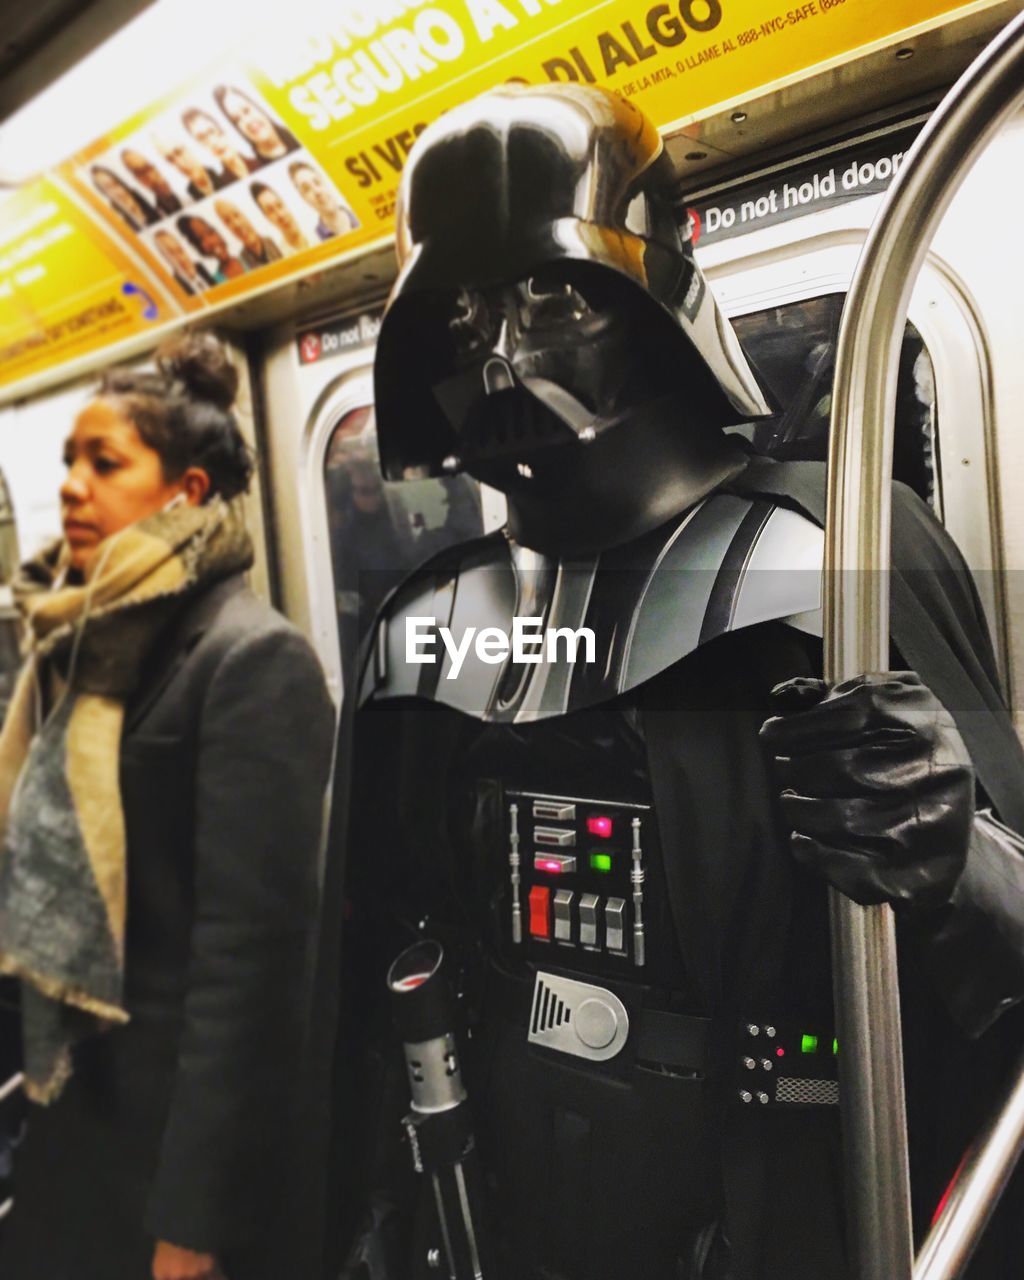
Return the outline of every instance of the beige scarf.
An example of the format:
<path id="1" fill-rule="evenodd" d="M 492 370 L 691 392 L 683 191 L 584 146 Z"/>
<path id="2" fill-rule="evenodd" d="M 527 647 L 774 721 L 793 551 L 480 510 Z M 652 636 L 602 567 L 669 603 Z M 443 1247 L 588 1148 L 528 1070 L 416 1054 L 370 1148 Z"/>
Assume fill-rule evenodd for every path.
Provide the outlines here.
<path id="1" fill-rule="evenodd" d="M 244 526 L 240 498 L 229 504 L 217 498 L 204 507 L 182 507 L 147 518 L 102 542 L 91 555 L 81 585 L 66 585 L 67 552 L 59 542 L 24 567 L 14 589 L 27 626 L 31 652 L 16 684 L 0 739 L 0 971 L 21 977 L 26 1090 L 38 1102 L 57 1097 L 71 1070 L 71 1046 L 84 1035 L 128 1020 L 122 1002 L 126 897 L 125 831 L 119 783 L 119 748 L 126 700 L 137 687 L 144 660 L 164 627 L 191 594 L 252 564 L 251 544 Z M 45 719 L 41 714 L 44 679 L 56 698 Z"/>

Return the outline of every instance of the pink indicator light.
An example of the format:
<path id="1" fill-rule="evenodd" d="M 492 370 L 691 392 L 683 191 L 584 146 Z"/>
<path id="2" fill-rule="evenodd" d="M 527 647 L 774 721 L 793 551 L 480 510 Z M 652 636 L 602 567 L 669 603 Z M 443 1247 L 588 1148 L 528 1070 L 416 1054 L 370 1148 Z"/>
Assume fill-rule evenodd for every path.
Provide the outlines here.
<path id="1" fill-rule="evenodd" d="M 609 838 L 612 833 L 612 819 L 607 816 L 593 816 L 586 819 L 587 830 L 589 834 L 603 838 Z"/>
<path id="2" fill-rule="evenodd" d="M 548 872 L 560 874 L 562 870 L 562 864 L 556 860 L 545 860 L 535 862 L 537 869 Z"/>
<path id="3" fill-rule="evenodd" d="M 784 1048 L 780 1046 L 776 1050 L 776 1055 L 778 1058 L 782 1058 L 785 1056 L 786 1052 Z"/>

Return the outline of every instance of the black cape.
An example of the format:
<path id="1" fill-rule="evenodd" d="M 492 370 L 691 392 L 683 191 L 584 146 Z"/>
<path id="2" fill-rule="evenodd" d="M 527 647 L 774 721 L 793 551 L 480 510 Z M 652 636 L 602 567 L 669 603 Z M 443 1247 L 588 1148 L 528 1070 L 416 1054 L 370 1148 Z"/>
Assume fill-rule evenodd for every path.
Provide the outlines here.
<path id="1" fill-rule="evenodd" d="M 778 915 L 793 909 L 784 891 L 781 896 L 773 787 L 756 737 L 762 714 L 757 692 L 767 680 L 805 673 L 802 669 L 766 670 L 770 662 L 742 631 L 691 655 L 638 691 L 651 782 L 665 832 L 701 833 L 686 843 L 704 856 L 666 859 L 666 875 L 681 947 L 702 985 L 707 1009 L 726 1012 L 768 990 L 787 962 L 776 944 Z M 981 790 L 1006 824 L 1024 832 L 1024 756 L 1001 696 L 997 668 L 980 601 L 962 557 L 925 504 L 903 486 L 895 485 L 893 515 L 892 635 L 896 661 L 914 668 L 953 714 L 973 757 Z M 758 1134 L 729 1125 L 722 1135 L 723 1191 L 738 1280 L 838 1280 L 842 1276 L 839 1207 L 818 1188 L 837 1181 L 835 1132 L 812 1121 L 798 1144 L 784 1125 L 768 1118 Z M 906 1027 L 910 1120 L 915 1146 L 915 1210 L 922 1229 L 976 1124 L 995 1100 L 1022 1038 L 1016 1015 L 1004 1018 L 979 1051 L 950 1021 L 910 953 L 902 974 L 906 1006 L 914 1012 Z M 825 467 L 817 463 L 775 463 L 756 457 L 731 488 L 740 495 L 767 498 L 824 524 Z M 972 1280 L 1002 1278 L 1012 1253 L 1006 1221 L 996 1227 L 971 1272 Z M 338 809 L 334 820 L 327 901 L 342 903 L 348 815 Z M 341 914 L 325 933 L 322 997 L 336 1008 Z M 968 1083 L 977 1107 L 963 1107 L 940 1135 L 933 1120 Z M 340 745 L 339 758 L 347 763 L 371 736 L 358 732 Z M 457 744 L 428 737 L 420 743 L 439 757 Z M 722 690 L 727 690 L 732 731 L 722 734 Z M 828 990 L 829 976 L 826 971 L 806 978 L 809 986 Z M 734 802 L 736 778 L 746 779 L 741 813 Z M 424 763 L 424 777 L 444 780 L 436 761 Z M 699 796 L 686 780 L 701 777 Z M 827 958 L 827 934 L 818 939 Z M 356 719 L 373 713 L 372 701 Z"/>

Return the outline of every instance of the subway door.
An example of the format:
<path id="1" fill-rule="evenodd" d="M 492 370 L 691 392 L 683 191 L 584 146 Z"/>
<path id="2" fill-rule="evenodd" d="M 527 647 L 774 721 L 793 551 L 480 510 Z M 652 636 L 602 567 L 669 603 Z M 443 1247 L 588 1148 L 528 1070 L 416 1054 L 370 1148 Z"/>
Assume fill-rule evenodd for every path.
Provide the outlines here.
<path id="1" fill-rule="evenodd" d="M 1009 309 L 1009 297 L 987 314 L 981 304 L 977 245 L 969 244 L 974 261 L 965 256 L 966 226 L 951 226 L 955 205 L 925 262 L 912 295 L 897 368 L 893 473 L 930 505 L 964 554 L 985 611 L 1006 695 L 1023 723 L 1014 695 L 1020 688 L 1020 658 L 1015 663 L 1008 630 L 1011 578 L 1005 574 L 1005 544 L 999 486 L 999 421 L 993 389 L 1003 377 L 1016 377 L 1017 360 L 998 354 L 990 322 Z M 866 235 L 881 201 L 874 195 L 737 236 L 698 250 L 698 257 L 748 353 L 781 408 L 773 419 L 739 428 L 758 452 L 780 459 L 824 460 L 827 456 L 837 338 L 846 295 Z"/>
<path id="2" fill-rule="evenodd" d="M 358 650 L 384 597 L 407 575 L 444 548 L 472 539 L 505 523 L 505 499 L 465 476 L 386 482 L 381 478 L 373 406 L 373 358 L 381 308 L 301 326 L 287 325 L 269 335 L 263 367 L 266 439 L 281 606 L 311 638 L 329 677 L 333 696 L 341 706 L 352 691 Z"/>
<path id="3" fill-rule="evenodd" d="M 409 572 L 448 546 L 472 539 L 505 523 L 504 499 L 464 476 L 393 483 L 381 479 L 372 402 L 374 342 L 380 323 L 380 309 L 300 327 L 286 326 L 268 337 L 262 369 L 265 415 L 264 452 L 268 458 L 280 605 L 314 642 L 340 710 L 337 754 L 323 872 L 322 908 L 312 1057 L 319 1073 L 313 1090 L 328 1089 L 335 1098 L 360 1096 L 366 1114 L 377 1113 L 371 1093 L 384 1076 L 357 1085 L 349 1073 L 362 1069 L 359 1054 L 334 1051 L 338 1038 L 347 1038 L 337 1005 L 337 985 L 342 969 L 340 936 L 343 913 L 344 855 L 349 809 L 360 801 L 350 793 L 351 747 L 359 651 L 384 596 Z M 328 1170 L 327 1222 L 310 1228 L 324 1237 L 333 1275 L 339 1271 L 363 1196 L 351 1186 L 360 1173 L 331 1159 L 327 1146 L 348 1147 L 321 1115 L 315 1140 L 323 1143 L 322 1167 Z M 341 1016 L 351 1006 L 342 999 Z"/>

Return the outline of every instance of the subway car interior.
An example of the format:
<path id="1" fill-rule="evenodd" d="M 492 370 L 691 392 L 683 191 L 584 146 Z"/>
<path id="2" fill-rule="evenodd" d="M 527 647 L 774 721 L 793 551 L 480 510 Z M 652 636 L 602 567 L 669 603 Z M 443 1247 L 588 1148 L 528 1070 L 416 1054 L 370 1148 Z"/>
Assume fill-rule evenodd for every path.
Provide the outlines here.
<path id="1" fill-rule="evenodd" d="M 814 571 L 811 599 L 758 614 L 818 646 L 830 682 L 889 667 L 888 608 L 889 470 L 936 519 L 964 559 L 992 645 L 998 691 L 1024 734 L 1024 462 L 1020 212 L 1024 191 L 1024 13 L 1018 0 L 813 0 L 769 15 L 755 0 L 531 0 L 204 6 L 191 0 L 54 0 L 5 13 L 0 96 L 0 701 L 6 709 L 25 651 L 13 586 L 19 563 L 60 534 L 64 439 L 104 368 L 152 369 L 158 346 L 183 330 L 213 330 L 240 376 L 234 413 L 257 464 L 245 511 L 255 551 L 248 585 L 304 634 L 323 669 L 339 727 L 321 858 L 323 893 L 345 896 L 340 848 L 389 837 L 396 818 L 429 824 L 432 805 L 401 790 L 416 750 L 429 786 L 448 787 L 449 713 L 471 717 L 474 691 L 455 695 L 407 741 L 399 712 L 380 715 L 369 756 L 395 776 L 366 780 L 356 719 L 368 692 L 385 705 L 398 649 L 387 619 L 490 623 L 505 616 L 473 576 L 488 556 L 537 557 L 516 543 L 515 488 L 483 482 L 456 458 L 404 468 L 374 417 L 383 376 L 412 387 L 425 359 L 401 344 L 374 368 L 379 336 L 426 240 L 403 208 L 430 149 L 481 94 L 506 86 L 489 127 L 510 128 L 525 94 L 551 88 L 598 92 L 644 118 L 673 186 L 676 216 L 724 332 L 732 330 L 766 402 L 765 413 L 734 410 L 725 431 L 743 454 L 828 470 L 828 506 L 782 568 Z M 901 1080 L 893 912 L 833 897 L 831 950 L 836 1009 L 820 1027 L 772 1026 L 772 1010 L 740 1009 L 756 1079 L 733 1085 L 767 1134 L 783 1104 L 783 1059 L 802 1083 L 794 1110 L 841 1112 L 846 1261 L 834 1267 L 789 1243 L 758 1271 L 733 1232 L 698 1230 L 668 1270 L 660 1245 L 666 1197 L 698 1197 L 699 1172 L 678 1175 L 658 1144 L 685 1140 L 670 1100 L 701 1071 L 664 1063 L 635 1094 L 614 1062 L 628 1036 L 658 1038 L 649 998 L 613 994 L 638 982 L 646 892 L 649 983 L 667 988 L 658 942 L 668 903 L 644 788 L 615 787 L 595 754 L 590 792 L 558 783 L 559 739 L 524 708 L 551 695 L 525 686 L 494 693 L 469 756 L 528 762 L 495 802 L 501 873 L 467 889 L 466 902 L 514 900 L 515 933 L 536 998 L 515 1048 L 486 1028 L 468 1049 L 470 1092 L 479 1058 L 511 1082 L 505 1095 L 490 1076 L 480 1151 L 508 1173 L 521 1248 L 483 1230 L 499 1177 L 458 1162 L 449 1187 L 428 1127 L 402 1126 L 403 1196 L 414 1165 L 432 1186 L 407 1224 L 373 1244 L 362 1220 L 379 1171 L 367 1153 L 350 1162 L 325 1140 L 317 1270 L 278 1271 L 281 1280 L 412 1280 L 433 1275 L 508 1280 L 928 1280 L 1024 1276 L 1016 1161 L 1024 1142 L 1021 1022 L 1006 1033 L 1010 1063 L 966 1109 L 983 1117 L 926 1223 L 908 1175 L 904 1115 L 920 1128 L 923 1102 Z M 17 1217 L 19 1152 L 36 1120 L 22 1088 L 16 978 L 0 978 L 0 1242 Z M 362 1043 L 378 1014 L 348 995 L 374 963 L 355 961 L 330 999 L 331 1088 L 387 1115 L 385 1068 L 375 1089 L 339 1045 Z M 590 548 L 550 587 L 534 562 L 507 611 L 589 621 L 572 603 Z M 682 633 L 682 604 L 659 599 L 622 645 L 620 692 L 647 627 Z M 469 194 L 487 178 L 468 161 L 425 217 L 444 225 L 447 206 L 488 207 Z M 601 881 L 603 824 L 632 831 L 614 896 Z M 536 1064 L 558 1057 L 562 1017 L 590 1047 L 551 1083 Z M 767 553 L 772 525 L 763 512 L 757 535 L 726 567 L 737 583 Z M 735 588 L 728 622 L 706 652 L 743 650 L 743 590 Z M 587 1128 L 604 1107 L 579 1061 L 619 1103 L 605 1150 Z M 392 982 L 427 991 L 433 953 L 420 952 Z M 322 929 L 337 966 L 351 961 L 333 933 L 347 910 L 335 899 Z M 795 1188 L 782 1231 L 799 1240 L 808 1203 Z M 1006 1212 L 999 1249 L 986 1253 L 986 1229 L 1006 1188 Z M 606 953 L 585 943 L 586 915 L 604 909 Z M 529 199 L 543 203 L 557 167 L 542 157 Z M 320 1127 L 359 1131 L 351 1099 Z M 601 736 L 600 703 L 582 700 L 576 719 Z M 695 523 L 658 551 L 658 566 L 682 554 Z M 580 240 L 596 262 L 626 235 Z M 936 1085 L 928 1104 L 953 1112 L 966 1102 Z M 769 1180 L 814 1178 L 779 1159 Z M 474 822 L 491 822 L 486 791 L 478 789 Z M 5 1273 L 2 1280 L 57 1280 L 57 1273 Z M 591 845 L 588 882 L 574 824 Z M 812 1072 L 819 1040 L 838 1051 Z M 420 1063 L 407 1051 L 416 1112 Z M 612 910 L 633 942 L 613 944 Z M 526 1115 L 551 1090 L 547 1121 Z M 639 833 L 652 847 L 645 891 Z M 658 1017 L 687 1010 L 665 994 Z M 511 979 L 494 999 L 520 1000 Z M 442 1061 L 457 1075 L 454 1037 Z M 460 987 L 462 1013 L 479 997 Z M 623 152 L 636 159 L 640 125 Z"/>

